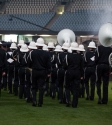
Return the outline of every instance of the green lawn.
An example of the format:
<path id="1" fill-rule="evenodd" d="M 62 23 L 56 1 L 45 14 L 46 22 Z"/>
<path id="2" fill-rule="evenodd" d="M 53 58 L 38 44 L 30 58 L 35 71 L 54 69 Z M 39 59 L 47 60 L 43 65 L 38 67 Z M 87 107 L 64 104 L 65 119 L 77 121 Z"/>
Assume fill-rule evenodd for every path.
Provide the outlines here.
<path id="1" fill-rule="evenodd" d="M 87 101 L 84 99 L 79 99 L 79 103 L 78 108 L 67 107 L 66 108 L 64 104 L 59 104 L 57 100 L 58 99 L 53 100 L 49 97 L 44 97 L 44 102 L 43 107 L 32 107 L 32 105 L 27 103 L 26 103 L 24 99 L 21 100 L 14 96 L 10 94 L 7 94 L 7 92 L 2 90 L 2 96 L 0 100 L 0 125 L 112 125 L 112 92 L 111 87 L 112 89 L 112 82 L 109 86 L 109 101 L 107 105 L 98 105 L 97 102 L 97 95 L 95 95 L 95 100 L 93 101 Z"/>

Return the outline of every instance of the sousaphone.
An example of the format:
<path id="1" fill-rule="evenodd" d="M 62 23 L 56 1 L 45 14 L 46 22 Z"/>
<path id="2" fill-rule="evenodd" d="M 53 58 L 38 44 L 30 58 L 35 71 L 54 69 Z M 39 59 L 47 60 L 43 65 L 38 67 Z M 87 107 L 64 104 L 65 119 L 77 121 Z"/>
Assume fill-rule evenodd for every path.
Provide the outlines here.
<path id="1" fill-rule="evenodd" d="M 73 31 L 69 29 L 64 29 L 62 30 L 58 33 L 57 38 L 58 43 L 62 46 L 64 42 L 65 43 L 66 42 L 71 43 L 75 41 L 75 35 Z"/>

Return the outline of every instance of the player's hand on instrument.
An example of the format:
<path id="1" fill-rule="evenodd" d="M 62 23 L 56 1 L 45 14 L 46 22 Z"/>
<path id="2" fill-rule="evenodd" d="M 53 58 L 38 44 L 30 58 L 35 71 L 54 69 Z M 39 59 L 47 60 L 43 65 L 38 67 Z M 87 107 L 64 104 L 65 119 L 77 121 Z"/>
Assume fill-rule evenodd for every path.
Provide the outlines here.
<path id="1" fill-rule="evenodd" d="M 52 75 L 50 74 L 46 75 L 49 77 Z"/>
<path id="2" fill-rule="evenodd" d="M 81 81 L 83 78 L 84 77 L 81 77 Z"/>
<path id="3" fill-rule="evenodd" d="M 2 76 L 5 76 L 7 74 L 4 72 L 3 71 Z"/>

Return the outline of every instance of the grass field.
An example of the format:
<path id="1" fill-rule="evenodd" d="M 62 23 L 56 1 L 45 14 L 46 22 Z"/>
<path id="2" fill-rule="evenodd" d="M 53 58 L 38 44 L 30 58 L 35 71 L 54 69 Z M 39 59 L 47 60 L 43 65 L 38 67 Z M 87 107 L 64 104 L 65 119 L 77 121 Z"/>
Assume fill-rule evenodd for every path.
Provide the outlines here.
<path id="1" fill-rule="evenodd" d="M 26 103 L 24 99 L 21 100 L 11 94 L 7 94 L 7 92 L 2 90 L 2 96 L 0 99 L 0 125 L 112 125 L 112 92 L 111 87 L 112 89 L 112 82 L 109 86 L 109 101 L 107 105 L 98 105 L 97 102 L 97 95 L 95 95 L 95 100 L 93 101 L 88 101 L 84 99 L 79 99 L 79 103 L 78 108 L 67 107 L 66 108 L 64 104 L 59 104 L 57 100 L 58 99 L 53 100 L 49 97 L 44 97 L 44 102 L 43 107 L 32 107 L 32 105 L 28 103 Z"/>

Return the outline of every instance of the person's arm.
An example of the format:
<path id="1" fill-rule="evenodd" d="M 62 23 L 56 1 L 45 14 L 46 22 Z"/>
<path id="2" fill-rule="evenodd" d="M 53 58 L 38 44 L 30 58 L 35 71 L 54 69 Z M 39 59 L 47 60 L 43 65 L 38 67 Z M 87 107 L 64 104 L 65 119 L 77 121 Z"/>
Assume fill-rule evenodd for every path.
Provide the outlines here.
<path id="1" fill-rule="evenodd" d="M 3 56 L 3 67 L 2 72 L 2 76 L 6 75 L 7 65 L 6 53 L 4 51 Z"/>
<path id="2" fill-rule="evenodd" d="M 66 55 L 64 60 L 63 63 L 63 68 L 66 70 L 68 66 L 68 55 Z"/>
<path id="3" fill-rule="evenodd" d="M 47 72 L 48 70 L 47 76 L 50 77 L 51 71 L 51 59 L 49 54 L 48 53 L 47 64 Z"/>

